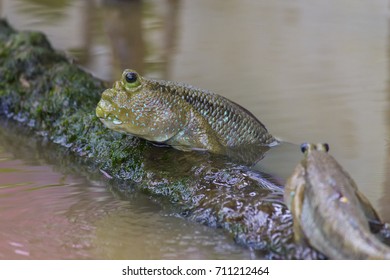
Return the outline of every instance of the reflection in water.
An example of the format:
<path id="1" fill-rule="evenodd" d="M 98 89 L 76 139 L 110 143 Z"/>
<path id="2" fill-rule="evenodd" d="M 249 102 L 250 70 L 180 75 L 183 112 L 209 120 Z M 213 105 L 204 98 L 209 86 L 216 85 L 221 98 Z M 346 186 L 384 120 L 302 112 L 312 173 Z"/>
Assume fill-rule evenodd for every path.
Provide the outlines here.
<path id="1" fill-rule="evenodd" d="M 385 152 L 385 164 L 384 168 L 387 172 L 385 173 L 384 180 L 382 187 L 382 193 L 381 197 L 379 201 L 380 205 L 379 211 L 381 218 L 385 221 L 390 221 L 390 162 L 390 81 L 387 79 L 387 90 L 386 109 L 384 115 L 386 122 L 387 133 L 386 138 L 386 144 L 383 148 Z M 390 34 L 388 31 L 388 48 L 387 53 L 388 59 L 387 57 L 388 63 L 388 73 L 390 73 Z M 390 21 L 388 21 L 388 26 L 390 26 Z"/>
<path id="2" fill-rule="evenodd" d="M 154 212 L 148 213 L 147 209 L 143 207 L 139 209 L 132 209 L 126 212 L 118 213 L 99 220 L 94 241 L 98 251 L 97 254 L 109 259 L 126 259 L 130 257 L 134 259 L 216 259 L 225 258 L 229 259 L 244 258 L 252 258 L 251 254 L 238 246 L 228 242 L 229 238 L 221 238 L 221 234 L 213 234 L 214 229 L 203 227 L 190 222 L 181 220 L 176 217 L 162 216 L 157 216 Z M 127 236 L 120 241 L 118 242 L 119 236 Z M 141 221 L 137 214 L 141 215 L 143 221 Z"/>
<path id="3" fill-rule="evenodd" d="M 35 4 L 38 5 L 39 5 L 43 8 L 52 9 L 57 8 L 55 9 L 60 9 L 64 10 L 65 7 L 69 5 L 72 1 L 73 0 L 58 0 L 54 2 L 50 0 L 21 0 L 22 2 Z"/>
<path id="4" fill-rule="evenodd" d="M 104 13 L 103 19 L 104 25 L 104 29 L 107 35 L 107 38 L 112 50 L 113 59 L 112 63 L 115 69 L 120 71 L 112 73 L 115 77 L 121 75 L 120 69 L 124 69 L 128 68 L 135 69 L 139 69 L 140 73 L 144 72 L 145 50 L 145 45 L 143 36 L 142 15 L 142 8 L 143 4 L 141 0 L 133 1 L 111 1 L 105 0 L 100 12 Z"/>
<path id="5" fill-rule="evenodd" d="M 167 5 L 167 11 L 165 14 L 163 22 L 164 26 L 163 38 L 164 44 L 162 60 L 160 63 L 159 72 L 161 72 L 161 78 L 167 80 L 171 79 L 172 63 L 175 52 L 176 42 L 176 38 L 178 34 L 178 20 L 180 8 L 180 0 L 167 0 L 168 4 Z"/>
<path id="6" fill-rule="evenodd" d="M 35 18 L 45 21 L 47 23 L 54 23 L 61 19 L 67 17 L 66 10 L 67 7 L 70 6 L 73 0 L 58 0 L 54 1 L 48 0 L 20 0 L 20 2 L 17 6 L 18 11 L 25 14 L 29 14 L 29 15 L 33 14 Z"/>
<path id="7" fill-rule="evenodd" d="M 104 78 L 112 81 L 118 78 L 124 69 L 135 69 L 142 74 L 146 72 L 154 76 L 166 79 L 169 75 L 171 62 L 176 39 L 178 15 L 179 11 L 179 0 L 170 0 L 155 2 L 137 0 L 133 1 L 106 0 L 101 2 L 101 6 L 97 6 L 92 3 L 92 0 L 88 0 L 88 6 L 85 13 L 87 18 L 97 18 L 102 22 L 101 31 L 104 31 L 105 39 L 110 50 L 111 60 L 110 62 L 111 70 L 110 76 Z M 95 27 L 90 20 L 85 26 L 93 30 Z M 92 60 L 82 64 L 86 66 L 91 66 Z M 85 49 L 93 49 L 93 46 L 85 45 Z M 85 32 L 86 36 L 91 33 L 88 29 Z M 84 55 L 89 54 L 85 51 Z"/>
<path id="8" fill-rule="evenodd" d="M 179 0 L 152 1 L 131 0 L 133 1 L 117 0 L 96 1 L 92 0 L 77 1 L 73 0 L 54 1 L 26 0 L 0 0 L 5 2 L 5 8 L 1 12 L 1 16 L 7 16 L 14 27 L 21 29 L 36 29 L 44 31 L 56 47 L 69 53 L 76 58 L 77 62 L 102 79 L 110 81 L 117 79 L 125 68 L 135 69 L 141 73 L 147 73 L 157 78 L 168 78 L 177 35 L 178 19 L 180 9 Z"/>
<path id="9" fill-rule="evenodd" d="M 90 244 L 90 234 L 93 227 L 85 222 L 75 223 L 67 218 L 65 214 L 68 208 L 81 203 L 87 203 L 95 206 L 97 196 L 85 201 L 81 195 L 85 192 L 83 188 L 86 184 L 79 178 L 54 172 L 50 166 L 42 165 L 40 160 L 34 159 L 34 155 L 27 152 L 24 161 L 9 153 L 0 153 L 1 158 L 0 205 L 1 212 L 0 219 L 1 228 L 0 233 L 0 259 L 12 259 L 29 258 L 33 259 L 52 258 L 83 258 L 88 257 L 87 251 Z M 1 145 L 4 146 L 4 140 L 1 134 Z M 8 171 L 13 168 L 16 173 Z"/>

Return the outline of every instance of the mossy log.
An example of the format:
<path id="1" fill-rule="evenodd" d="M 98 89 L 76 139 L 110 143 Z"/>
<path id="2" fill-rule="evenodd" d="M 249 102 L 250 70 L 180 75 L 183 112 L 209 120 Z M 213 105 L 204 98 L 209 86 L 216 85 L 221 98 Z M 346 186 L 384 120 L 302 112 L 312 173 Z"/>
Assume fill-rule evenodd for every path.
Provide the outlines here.
<path id="1" fill-rule="evenodd" d="M 0 117 L 10 119 L 27 127 L 43 141 L 49 141 L 57 144 L 59 150 L 65 150 L 84 165 L 93 166 L 91 172 L 98 170 L 121 183 L 122 188 L 130 188 L 147 193 L 161 200 L 168 200 L 175 208 L 177 213 L 193 221 L 217 228 L 222 228 L 231 234 L 235 241 L 250 248 L 264 258 L 324 258 L 321 254 L 308 247 L 294 245 L 291 214 L 283 203 L 283 188 L 266 175 L 242 165 L 233 163 L 211 154 L 195 152 L 181 152 L 168 147 L 157 147 L 152 144 L 134 137 L 117 133 L 107 129 L 95 116 L 95 108 L 106 85 L 81 69 L 64 55 L 54 50 L 44 35 L 38 32 L 16 32 L 4 21 L 0 21 Z"/>

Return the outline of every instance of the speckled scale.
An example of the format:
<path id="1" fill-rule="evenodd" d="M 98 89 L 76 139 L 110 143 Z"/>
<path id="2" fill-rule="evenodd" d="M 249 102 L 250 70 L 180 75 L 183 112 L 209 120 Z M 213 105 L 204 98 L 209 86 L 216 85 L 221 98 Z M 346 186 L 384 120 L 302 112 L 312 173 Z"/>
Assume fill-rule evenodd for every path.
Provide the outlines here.
<path id="1" fill-rule="evenodd" d="M 220 137 L 224 145 L 229 146 L 236 146 L 247 143 L 261 143 L 270 144 L 276 140 L 268 133 L 268 132 L 264 125 L 249 112 L 245 109 L 233 102 L 223 97 L 207 91 L 183 84 L 171 82 L 165 91 L 168 94 L 178 95 L 193 106 L 208 122 L 212 128 Z M 156 83 L 160 83 L 160 81 L 153 81 Z"/>
<path id="2" fill-rule="evenodd" d="M 273 144 L 276 140 L 268 132 L 264 125 L 248 111 L 237 104 L 223 97 L 209 91 L 196 88 L 192 86 L 180 83 L 169 82 L 153 80 L 148 80 L 148 83 L 154 84 L 162 90 L 166 95 L 179 96 L 187 102 L 205 118 L 213 129 L 218 135 L 223 145 L 232 147 L 244 144 L 254 144 L 258 143 L 267 144 Z"/>
<path id="3" fill-rule="evenodd" d="M 184 97 L 184 99 L 188 102 L 207 119 L 212 128 L 220 135 L 226 146 L 235 146 L 246 143 L 271 143 L 276 140 L 267 132 L 267 130 L 264 125 L 251 114 L 240 106 L 220 96 L 205 91 L 198 90 L 188 93 L 184 91 L 183 93 L 178 92 L 179 95 Z"/>

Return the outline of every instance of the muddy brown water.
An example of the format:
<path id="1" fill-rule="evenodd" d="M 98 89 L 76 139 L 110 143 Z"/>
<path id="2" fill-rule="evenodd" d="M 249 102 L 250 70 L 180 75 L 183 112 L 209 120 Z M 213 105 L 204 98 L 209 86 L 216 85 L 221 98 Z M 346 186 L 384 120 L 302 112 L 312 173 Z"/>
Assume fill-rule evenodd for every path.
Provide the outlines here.
<path id="1" fill-rule="evenodd" d="M 390 88 L 389 83 L 390 27 L 390 5 L 386 0 L 272 1 L 178 0 L 152 1 L 0 0 L 0 15 L 7 18 L 15 28 L 40 30 L 46 33 L 55 47 L 69 54 L 84 68 L 100 78 L 110 81 L 117 79 L 124 68 L 133 68 L 149 77 L 181 81 L 214 91 L 231 99 L 253 112 L 275 136 L 295 144 L 305 141 L 330 143 L 332 153 L 356 181 L 359 187 L 373 203 L 385 221 L 390 222 L 390 132 Z M 195 224 L 177 217 L 154 199 L 137 192 L 125 197 L 112 191 L 105 180 L 87 178 L 74 170 L 65 170 L 44 157 L 39 149 L 19 149 L 14 143 L 28 146 L 29 140 L 2 125 L 0 136 L 0 259 L 103 259 L 107 258 L 148 259 L 248 259 L 256 257 L 250 251 L 238 246 L 221 231 Z M 272 150 L 257 167 L 272 173 L 287 177 L 301 156 L 296 145 L 287 145 Z"/>

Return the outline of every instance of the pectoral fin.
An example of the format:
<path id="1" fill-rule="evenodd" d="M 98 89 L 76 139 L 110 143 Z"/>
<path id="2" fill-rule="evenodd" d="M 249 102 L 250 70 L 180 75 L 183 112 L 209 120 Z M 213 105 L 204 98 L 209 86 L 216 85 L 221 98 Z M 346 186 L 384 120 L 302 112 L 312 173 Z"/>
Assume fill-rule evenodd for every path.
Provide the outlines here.
<path id="1" fill-rule="evenodd" d="M 299 184 L 295 190 L 294 197 L 292 198 L 291 205 L 291 211 L 293 215 L 293 222 L 294 238 L 296 243 L 305 243 L 305 235 L 301 227 L 301 220 L 302 210 L 304 198 L 304 192 L 305 188 L 304 184 Z"/>
<path id="2" fill-rule="evenodd" d="M 218 154 L 224 154 L 224 148 L 220 143 L 216 134 L 213 130 L 208 122 L 199 113 L 192 109 L 191 108 L 189 116 L 189 121 L 185 127 L 178 133 L 167 141 L 165 142 L 177 149 L 184 151 L 199 150 L 201 151 L 206 150 Z"/>
<path id="3" fill-rule="evenodd" d="M 357 190 L 356 195 L 361 206 L 367 219 L 370 226 L 371 232 L 376 233 L 382 229 L 378 226 L 383 224 L 378 214 L 369 201 L 364 195 L 364 194 Z"/>

